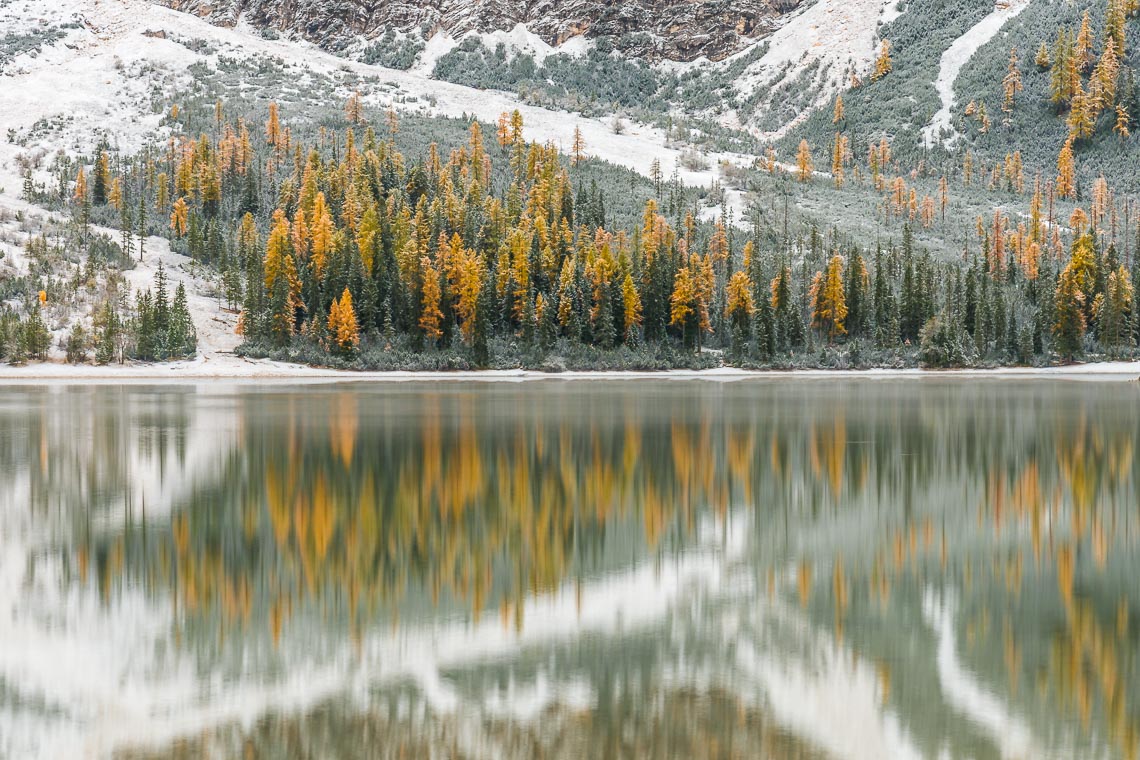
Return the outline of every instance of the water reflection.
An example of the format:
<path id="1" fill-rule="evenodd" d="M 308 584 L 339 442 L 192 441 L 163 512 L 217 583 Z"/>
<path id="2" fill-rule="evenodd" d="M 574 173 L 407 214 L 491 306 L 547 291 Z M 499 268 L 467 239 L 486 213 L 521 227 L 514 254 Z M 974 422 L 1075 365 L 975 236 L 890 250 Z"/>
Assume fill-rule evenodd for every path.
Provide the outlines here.
<path id="1" fill-rule="evenodd" d="M 369 756 L 542 757 L 1091 757 L 1136 758 L 1140 718 L 1136 655 L 1137 387 L 1133 384 L 844 381 L 461 384 L 363 386 L 7 389 L 0 398 L 0 755 Z"/>

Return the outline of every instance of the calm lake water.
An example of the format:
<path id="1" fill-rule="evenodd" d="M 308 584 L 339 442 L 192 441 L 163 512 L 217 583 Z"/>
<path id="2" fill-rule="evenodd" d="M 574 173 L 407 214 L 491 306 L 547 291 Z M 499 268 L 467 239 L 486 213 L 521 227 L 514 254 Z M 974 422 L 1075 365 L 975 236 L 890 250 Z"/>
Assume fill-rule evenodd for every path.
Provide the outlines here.
<path id="1" fill-rule="evenodd" d="M 775 379 L 737 382 L 675 381 L 382 384 L 8 387 L 0 389 L 0 757 L 443 758 L 1135 758 L 1140 744 L 1140 456 L 1140 384 L 1120 382 Z"/>

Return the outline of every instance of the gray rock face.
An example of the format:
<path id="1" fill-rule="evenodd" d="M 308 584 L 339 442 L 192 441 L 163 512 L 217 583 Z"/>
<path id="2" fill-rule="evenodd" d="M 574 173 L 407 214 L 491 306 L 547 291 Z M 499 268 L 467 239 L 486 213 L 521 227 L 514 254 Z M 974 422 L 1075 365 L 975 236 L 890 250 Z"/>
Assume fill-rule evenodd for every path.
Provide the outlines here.
<path id="1" fill-rule="evenodd" d="M 771 31 L 780 16 L 796 8 L 801 0 L 154 0 L 169 7 L 203 17 L 213 23 L 230 26 L 240 18 L 256 26 L 298 34 L 331 50 L 340 49 L 362 35 L 371 39 L 389 29 L 404 31 L 424 28 L 429 35 L 442 29 L 455 37 L 470 31 L 508 30 L 521 23 L 553 46 L 579 35 L 620 39 L 626 53 L 652 60 L 690 61 L 703 56 L 717 61 L 738 51 L 750 40 Z"/>

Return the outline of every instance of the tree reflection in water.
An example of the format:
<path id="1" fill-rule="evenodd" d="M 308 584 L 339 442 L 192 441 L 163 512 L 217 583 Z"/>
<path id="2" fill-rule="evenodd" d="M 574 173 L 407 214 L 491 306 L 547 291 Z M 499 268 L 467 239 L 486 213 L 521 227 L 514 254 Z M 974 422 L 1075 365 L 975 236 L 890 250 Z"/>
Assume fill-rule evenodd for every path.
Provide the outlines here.
<path id="1" fill-rule="evenodd" d="M 1136 757 L 1139 695 L 1136 660 L 1137 388 L 1120 384 L 772 380 L 724 384 L 671 382 L 390 385 L 211 390 L 98 389 L 76 396 L 58 389 L 30 391 L 0 410 L 8 433 L 0 439 L 0 463 L 19 476 L 0 501 L 23 502 L 65 568 L 60 583 L 96 593 L 108 610 L 128 591 L 168 606 L 172 641 L 202 672 L 240 681 L 285 679 L 299 660 L 341 662 L 344 676 L 377 656 L 377 636 L 404 643 L 457 630 L 469 645 L 497 637 L 492 656 L 438 660 L 433 667 L 453 698 L 439 702 L 415 675 L 370 679 L 361 702 L 328 694 L 302 710 L 269 711 L 250 727 L 224 721 L 178 751 L 320 756 L 323 736 L 347 756 L 369 736 L 412 753 L 533 757 L 870 756 L 844 744 L 847 735 L 805 695 L 835 695 L 835 679 L 873 697 L 871 711 L 917 756 Z M 634 577 L 660 588 L 664 569 L 707 560 L 716 568 L 694 582 L 683 573 L 661 613 L 624 625 L 633 608 L 612 608 L 614 589 Z M 521 685 L 546 694 L 526 720 L 490 708 Z M 579 631 L 573 621 L 591 616 L 610 623 Z"/>

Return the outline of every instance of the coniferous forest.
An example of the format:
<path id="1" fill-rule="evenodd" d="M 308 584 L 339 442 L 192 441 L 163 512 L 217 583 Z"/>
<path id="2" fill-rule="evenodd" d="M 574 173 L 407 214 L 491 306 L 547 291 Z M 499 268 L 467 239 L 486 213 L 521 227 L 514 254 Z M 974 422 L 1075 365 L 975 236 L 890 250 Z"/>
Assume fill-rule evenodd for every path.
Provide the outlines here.
<path id="1" fill-rule="evenodd" d="M 729 168 L 752 204 L 738 219 L 723 201 L 724 188 L 690 188 L 655 165 L 648 179 L 593 159 L 580 131 L 565 149 L 528 140 L 520 111 L 504 112 L 494 125 L 467 118 L 444 142 L 407 140 L 397 112 L 368 109 L 358 92 L 330 117 L 292 122 L 274 102 L 264 109 L 198 100 L 169 106 L 170 138 L 133 153 L 104 144 L 90 157 L 56 156 L 53 188 L 25 179 L 25 197 L 68 212 L 73 227 L 57 249 L 82 248 L 89 264 L 121 269 L 145 255 L 146 237 L 159 233 L 214 283 L 214 310 L 237 314 L 242 355 L 358 369 L 648 369 L 729 366 L 749 368 L 1045 365 L 1084 359 L 1131 357 L 1140 335 L 1137 300 L 1139 206 L 1101 175 L 1090 182 L 1079 166 L 1083 147 L 1108 140 L 1131 141 L 1135 88 L 1123 55 L 1134 7 L 1111 0 L 1101 36 L 1091 31 L 1089 15 L 1036 52 L 1032 77 L 1049 79 L 1049 105 L 1069 132 L 1052 171 L 1024 164 L 1020 149 L 990 161 L 966 147 L 957 153 L 918 155 L 888 138 L 851 131 L 842 91 L 832 101 L 829 145 L 803 138 L 785 164 L 771 146 L 749 168 Z M 169 360 L 195 355 L 196 336 L 183 282 L 173 288 L 161 274 L 147 291 L 135 294 L 112 274 L 92 306 L 89 327 L 79 320 L 61 340 L 71 361 Z M 5 306 L 0 318 L 0 357 L 14 362 L 43 357 L 51 344 L 34 298 L 81 286 L 44 277 L 21 282 L 25 312 Z M 1002 82 L 1002 124 L 994 124 L 982 101 L 963 106 L 977 133 L 1011 131 L 1023 98 L 1024 54 L 1012 49 Z M 788 219 L 788 197 L 854 208 L 854 215 Z M 890 40 L 883 40 L 867 82 L 852 81 L 847 96 L 895 75 Z"/>

